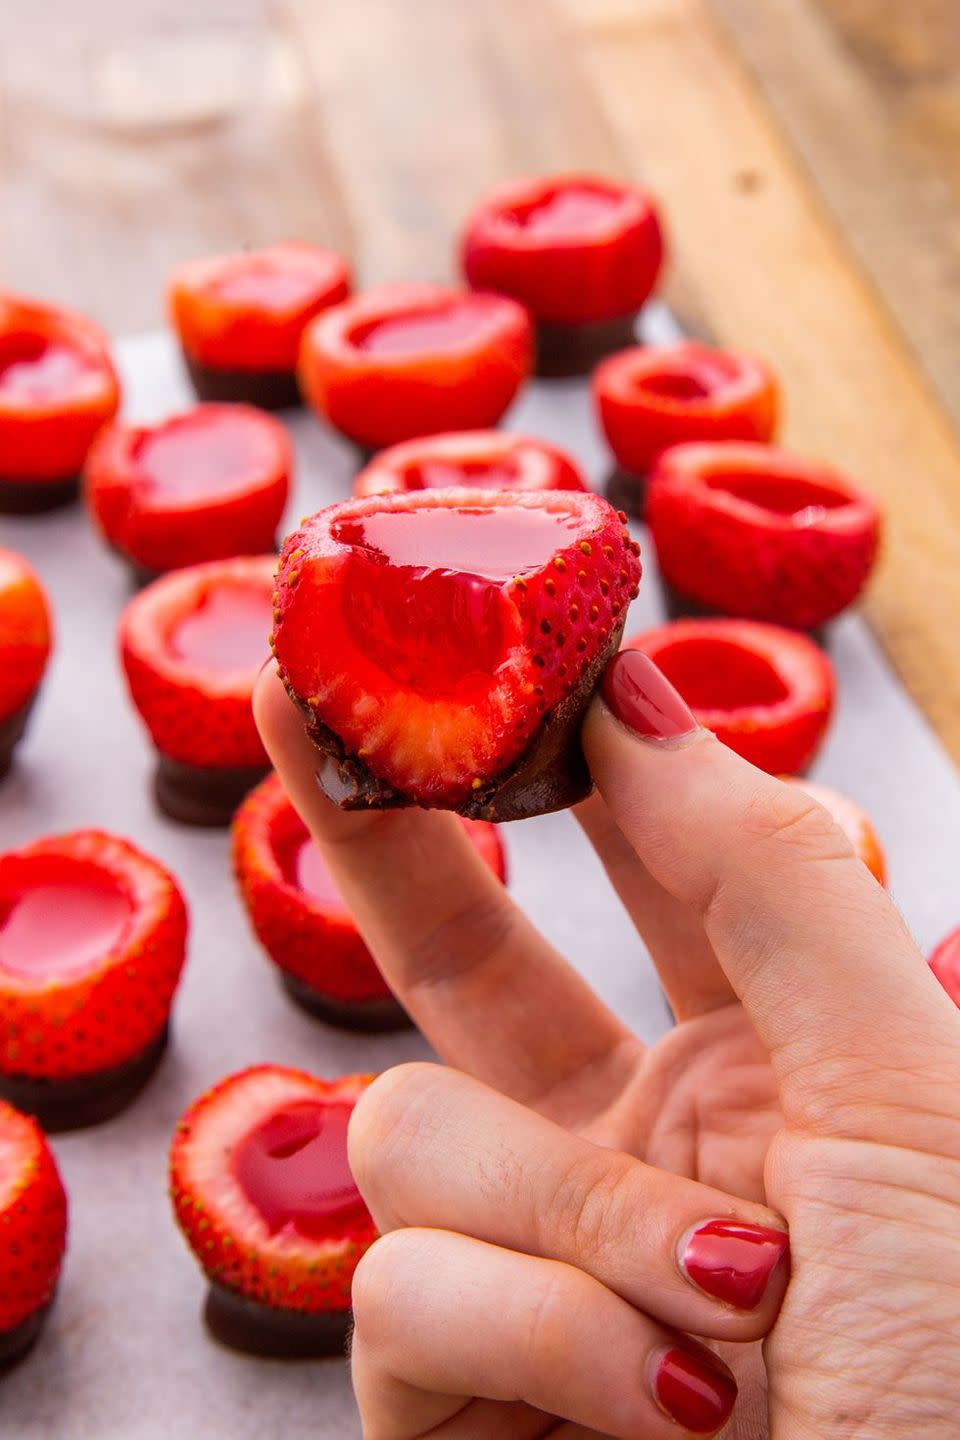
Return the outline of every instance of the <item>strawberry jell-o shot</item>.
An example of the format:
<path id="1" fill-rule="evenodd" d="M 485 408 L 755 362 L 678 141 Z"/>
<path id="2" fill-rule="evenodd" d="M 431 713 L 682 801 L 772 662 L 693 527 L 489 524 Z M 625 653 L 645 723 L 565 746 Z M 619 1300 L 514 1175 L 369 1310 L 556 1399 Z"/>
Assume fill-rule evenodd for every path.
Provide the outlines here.
<path id="1" fill-rule="evenodd" d="M 779 386 L 772 371 L 761 358 L 688 340 L 669 345 L 634 347 L 609 357 L 595 371 L 592 381 L 593 399 L 600 423 L 618 465 L 608 484 L 608 498 L 634 515 L 642 515 L 646 476 L 659 453 L 680 443 L 737 440 L 766 443 L 773 439 L 778 422 Z"/>
<path id="2" fill-rule="evenodd" d="M 81 470 L 96 433 L 117 413 L 121 393 L 104 334 L 91 321 L 74 312 L 0 292 L 0 514 L 37 513 L 71 502 L 77 495 Z"/>
<path id="3" fill-rule="evenodd" d="M 463 271 L 472 288 L 506 294 L 526 306 L 536 323 L 537 369 L 541 375 L 585 374 L 603 355 L 633 342 L 637 314 L 656 286 L 664 258 L 664 235 L 654 202 L 645 191 L 596 176 L 575 174 L 519 180 L 484 195 L 467 221 L 460 241 Z"/>
<path id="4" fill-rule="evenodd" d="M 68 1201 L 56 1162 L 37 1121 L 0 1100 L 0 1322 L 0 1377 L 26 1356 L 41 1335 L 56 1292 L 67 1240 Z"/>
<path id="5" fill-rule="evenodd" d="M 303 333 L 298 371 L 304 397 L 332 426 L 363 449 L 371 451 L 419 436 L 495 426 L 511 403 L 532 368 L 532 330 L 526 310 L 508 298 L 424 284 L 396 284 L 365 292 L 317 317 Z"/>
<path id="6" fill-rule="evenodd" d="M 152 426 L 110 425 L 96 439 L 84 469 L 87 504 L 108 545 L 126 560 L 141 583 L 171 570 L 203 562 L 266 552 L 275 547 L 277 530 L 287 501 L 293 464 L 292 449 L 286 429 L 275 419 L 250 405 L 203 404 Z"/>
<path id="7" fill-rule="evenodd" d="M 267 555 L 212 562 L 175 571 L 151 583 L 127 605 L 119 624 L 120 652 L 130 694 L 158 754 L 152 790 L 159 811 L 184 824 L 226 827 L 242 797 L 263 778 L 270 766 L 252 716 L 252 694 L 259 671 L 269 657 L 275 556 Z"/>
<path id="8" fill-rule="evenodd" d="M 592 784 L 578 740 L 582 719 L 606 662 L 617 650 L 628 606 L 639 590 L 639 548 L 610 504 L 595 494 L 460 489 L 376 496 L 332 506 L 308 520 L 286 541 L 278 573 L 274 646 L 282 681 L 305 718 L 307 733 L 318 748 L 318 781 L 329 797 L 343 808 L 388 808 L 410 805 L 451 809 L 471 818 L 502 821 L 562 808 L 588 795 Z"/>
<path id="9" fill-rule="evenodd" d="M 0 548 L 0 780 L 10 770 L 15 748 L 25 734 L 31 711 L 47 666 L 52 644 L 52 627 L 50 607 L 42 584 L 31 566 L 17 552 Z"/>
<path id="10" fill-rule="evenodd" d="M 879 507 L 870 495 L 832 468 L 763 444 L 729 443 L 678 445 L 662 453 L 650 474 L 645 511 L 663 579 L 682 599 L 732 615 L 752 618 L 812 631 L 836 616 L 858 597 L 871 572 L 879 545 L 881 526 Z"/>
<path id="11" fill-rule="evenodd" d="M 798 774 L 806 770 L 821 746 L 833 712 L 835 693 L 834 669 L 827 655 L 806 635 L 781 627 L 753 621 L 706 618 L 673 621 L 629 638 L 624 648 L 640 650 L 650 657 L 682 695 L 700 723 L 741 756 L 772 774 Z"/>
<path id="12" fill-rule="evenodd" d="M 64 1130 L 101 1123 L 127 1106 L 152 1076 L 166 1048 L 171 1006 L 185 958 L 187 916 L 184 900 L 173 876 L 157 861 L 120 837 L 89 829 L 46 839 L 0 857 L 0 1096 L 39 1119 L 46 1130 Z"/>
<path id="13" fill-rule="evenodd" d="M 341 256 L 320 246 L 290 242 L 254 250 L 204 257 L 181 264 L 171 275 L 168 287 L 168 306 L 194 390 L 201 400 L 246 403 L 270 410 L 299 405 L 301 397 L 295 373 L 300 340 L 306 325 L 322 310 L 348 297 L 351 281 L 348 264 Z"/>
<path id="14" fill-rule="evenodd" d="M 410 1024 L 409 1017 L 391 992 L 361 936 L 334 879 L 276 775 L 271 775 L 247 797 L 236 813 L 233 828 L 233 864 L 243 901 L 257 936 L 276 968 L 285 990 L 297 1004 L 326 1023 L 358 1031 L 390 1031 Z M 484 821 L 461 821 L 468 839 L 498 879 L 506 879 L 504 850 L 496 827 Z"/>
<path id="15" fill-rule="evenodd" d="M 385 493 L 406 492 L 463 486 L 491 489 L 548 491 L 555 490 L 585 491 L 590 488 L 575 461 L 562 450 L 541 440 L 498 430 L 477 430 L 434 435 L 392 446 L 378 453 L 354 480 L 354 494 L 359 497 Z"/>
<path id="16" fill-rule="evenodd" d="M 262 1356 L 290 1359 L 343 1355 L 349 1330 L 352 1278 L 359 1261 L 378 1235 L 351 1173 L 347 1153 L 347 1129 L 354 1106 L 372 1077 L 357 1074 L 330 1081 L 278 1065 L 258 1065 L 223 1079 L 195 1101 L 179 1121 L 170 1150 L 170 1191 L 177 1223 L 210 1283 L 203 1316 L 210 1335 L 229 1348 Z"/>

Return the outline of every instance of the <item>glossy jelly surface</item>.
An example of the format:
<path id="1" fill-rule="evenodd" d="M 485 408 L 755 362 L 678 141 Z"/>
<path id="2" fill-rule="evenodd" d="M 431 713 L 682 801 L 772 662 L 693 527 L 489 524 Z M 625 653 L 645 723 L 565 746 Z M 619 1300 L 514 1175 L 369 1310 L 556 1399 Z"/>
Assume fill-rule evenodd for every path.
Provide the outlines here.
<path id="1" fill-rule="evenodd" d="M 365 1206 L 353 1178 L 347 1158 L 347 1131 L 352 1108 L 351 1104 L 306 1101 L 289 1104 L 256 1126 L 237 1146 L 232 1157 L 233 1174 L 273 1235 L 290 1226 L 309 1237 L 322 1237 L 365 1214 Z"/>

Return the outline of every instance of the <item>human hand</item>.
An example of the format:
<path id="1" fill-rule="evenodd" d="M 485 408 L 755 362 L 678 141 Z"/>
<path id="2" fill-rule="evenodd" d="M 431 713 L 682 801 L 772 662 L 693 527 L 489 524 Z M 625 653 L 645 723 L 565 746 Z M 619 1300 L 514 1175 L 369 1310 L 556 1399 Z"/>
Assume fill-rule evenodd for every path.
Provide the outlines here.
<path id="1" fill-rule="evenodd" d="M 728 1435 L 736 1440 L 914 1440 L 955 1440 L 960 1280 L 960 1016 L 928 971 L 895 910 L 829 817 L 803 794 L 757 772 L 696 727 L 686 708 L 645 656 L 628 652 L 611 663 L 583 736 L 598 791 L 579 816 L 652 954 L 680 1023 L 646 1051 L 542 938 L 482 866 L 452 816 L 420 811 L 340 813 L 315 785 L 315 754 L 275 675 L 261 678 L 256 710 L 267 747 L 391 985 L 451 1069 L 405 1065 L 376 1081 L 356 1110 L 350 1159 L 383 1235 L 355 1276 L 354 1382 L 368 1440 L 637 1437 L 653 1440 L 720 1429 L 735 1398 L 731 1377 L 689 1334 L 717 1341 L 741 1388 Z M 785 1297 L 784 1220 L 789 1226 L 793 1273 Z"/>

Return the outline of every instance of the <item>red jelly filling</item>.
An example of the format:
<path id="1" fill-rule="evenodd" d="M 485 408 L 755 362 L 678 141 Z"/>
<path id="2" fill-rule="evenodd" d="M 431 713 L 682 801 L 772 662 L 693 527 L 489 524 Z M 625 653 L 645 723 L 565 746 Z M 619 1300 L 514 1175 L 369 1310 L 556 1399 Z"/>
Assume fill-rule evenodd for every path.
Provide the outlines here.
<path id="1" fill-rule="evenodd" d="M 32 980 L 72 977 L 101 963 L 104 957 L 121 941 L 133 911 L 127 895 L 106 877 L 88 874 L 49 880 L 31 886 L 8 908 L 0 920 L 0 968 L 10 974 Z"/>
<path id="2" fill-rule="evenodd" d="M 21 406 L 36 405 L 45 406 L 51 401 L 64 399 L 81 391 L 87 379 L 96 372 L 85 357 L 75 349 L 62 343 L 46 341 L 38 336 L 15 337 L 0 349 L 0 395 Z"/>
<path id="3" fill-rule="evenodd" d="M 327 910 L 336 909 L 348 914 L 342 895 L 312 839 L 308 837 L 297 842 L 279 857 L 286 878 L 307 896 L 318 901 Z"/>
<path id="4" fill-rule="evenodd" d="M 255 427 L 240 416 L 233 416 L 228 407 L 205 407 L 169 422 L 166 426 L 145 433 L 137 443 L 134 451 L 137 468 L 152 490 L 171 498 L 213 496 L 237 491 L 261 479 L 264 466 L 264 444 L 259 424 Z"/>
<path id="5" fill-rule="evenodd" d="M 658 649 L 656 663 L 690 706 L 699 711 L 729 711 L 776 705 L 790 696 L 788 688 L 775 666 L 764 656 L 731 642 L 712 637 L 703 639 L 686 638 Z"/>
<path id="6" fill-rule="evenodd" d="M 168 647 L 176 657 L 202 669 L 219 673 L 255 670 L 267 657 L 272 616 L 271 598 L 261 591 L 238 585 L 221 585 L 210 589 L 199 605 L 176 622 L 168 635 Z"/>
<path id="7" fill-rule="evenodd" d="M 264 309 L 274 309 L 281 312 L 308 303 L 317 291 L 317 278 L 310 273 L 277 269 L 268 264 L 256 265 L 252 263 L 249 269 L 239 269 L 215 279 L 209 286 L 209 291 L 220 299 L 239 305 L 249 305 Z"/>
<path id="8" fill-rule="evenodd" d="M 367 322 L 352 331 L 350 337 L 353 346 L 374 355 L 388 357 L 400 357 L 457 350 L 477 339 L 489 325 L 489 309 L 486 303 L 467 296 L 441 308 L 395 315 Z"/>
<path id="9" fill-rule="evenodd" d="M 602 232 L 623 207 L 621 197 L 607 190 L 585 186 L 571 186 L 554 190 L 529 206 L 516 208 L 511 212 L 506 212 L 506 217 L 522 229 L 534 235 L 552 238 L 576 237 L 593 232 Z"/>
<path id="10" fill-rule="evenodd" d="M 233 1172 L 246 1195 L 259 1212 L 272 1235 L 291 1225 L 306 1237 L 322 1239 L 351 1220 L 364 1218 L 366 1211 L 348 1164 L 347 1131 L 353 1106 L 345 1103 L 320 1104 L 305 1100 L 287 1105 L 254 1128 L 235 1148 L 232 1158 Z"/>
<path id="11" fill-rule="evenodd" d="M 826 511 L 851 505 L 851 498 L 847 495 L 799 476 L 763 475 L 747 472 L 741 474 L 721 471 L 704 475 L 704 482 L 710 489 L 723 491 L 741 500 L 778 515 L 789 517 L 797 526 L 810 525 L 824 518 Z"/>

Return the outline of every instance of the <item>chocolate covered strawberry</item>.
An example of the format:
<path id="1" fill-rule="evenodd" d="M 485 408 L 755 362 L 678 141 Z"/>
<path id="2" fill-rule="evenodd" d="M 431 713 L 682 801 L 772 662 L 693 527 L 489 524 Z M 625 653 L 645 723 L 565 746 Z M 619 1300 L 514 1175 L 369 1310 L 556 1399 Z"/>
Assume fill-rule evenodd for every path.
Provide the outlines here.
<path id="1" fill-rule="evenodd" d="M 720 611 L 808 630 L 821 626 L 857 599 L 874 564 L 880 533 L 880 514 L 872 497 L 834 470 L 766 445 L 730 443 L 678 445 L 662 453 L 653 470 L 648 485 L 646 514 L 664 580 L 682 595 Z"/>
<path id="2" fill-rule="evenodd" d="M 935 949 L 929 957 L 930 966 L 940 983 L 955 1002 L 960 1006 L 960 926 L 947 936 Z"/>
<path id="3" fill-rule="evenodd" d="M 117 1113 L 136 1095 L 155 1070 L 165 1048 L 170 1008 L 185 958 L 187 923 L 185 904 L 175 879 L 161 864 L 125 840 L 101 831 L 85 830 L 41 840 L 0 857 L 0 1095 L 39 1118 L 48 1130 L 96 1123 Z"/>
<path id="4" fill-rule="evenodd" d="M 628 638 L 624 647 L 641 650 L 651 658 L 683 696 L 701 724 L 754 765 L 773 774 L 793 774 L 805 771 L 822 743 L 833 709 L 835 690 L 834 670 L 826 654 L 807 636 L 785 628 L 752 621 L 710 618 L 675 621 Z"/>
<path id="5" fill-rule="evenodd" d="M 870 817 L 864 809 L 846 795 L 829 786 L 794 777 L 784 777 L 785 782 L 805 792 L 825 808 L 848 837 L 857 855 L 881 885 L 886 885 L 887 873 L 885 854 Z"/>
<path id="6" fill-rule="evenodd" d="M 204 1317 L 212 1333 L 225 1344 L 254 1353 L 289 1357 L 337 1354 L 343 1351 L 349 1320 L 352 1276 L 359 1260 L 376 1238 L 375 1228 L 351 1174 L 347 1156 L 347 1127 L 353 1107 L 371 1077 L 355 1075 L 329 1082 L 281 1065 L 259 1065 L 225 1078 L 198 1099 L 180 1120 L 170 1150 L 170 1189 L 177 1222 L 211 1283 Z"/>
<path id="7" fill-rule="evenodd" d="M 269 653 L 275 556 L 267 555 L 212 562 L 175 571 L 148 585 L 124 610 L 119 627 L 121 655 L 130 693 L 158 753 L 153 792 L 159 808 L 170 817 L 194 825 L 227 825 L 241 797 L 265 775 L 269 763 L 253 719 L 252 698 L 255 681 Z"/>
<path id="8" fill-rule="evenodd" d="M 109 545 L 128 560 L 140 578 L 211 560 L 272 550 L 288 495 L 293 454 L 286 429 L 270 416 L 250 406 L 206 404 L 150 426 L 111 425 L 101 432 L 84 467 L 87 505 Z"/>
<path id="9" fill-rule="evenodd" d="M 282 680 L 306 717 L 308 732 L 322 753 L 318 778 L 329 795 L 345 808 L 419 805 L 453 809 L 473 818 L 507 820 L 563 807 L 586 795 L 591 784 L 579 744 L 580 723 L 603 667 L 619 643 L 627 607 L 639 590 L 639 548 L 610 504 L 594 494 L 502 492 L 455 489 L 373 497 L 330 507 L 308 520 L 286 543 L 278 572 L 274 645 Z"/>
<path id="10" fill-rule="evenodd" d="M 15 747 L 25 733 L 30 711 L 45 671 L 52 643 L 52 629 L 49 603 L 39 578 L 29 564 L 16 552 L 0 547 L 0 779 L 9 769 Z"/>
<path id="11" fill-rule="evenodd" d="M 233 863 L 242 897 L 259 940 L 279 970 L 286 989 L 299 1004 L 328 1022 L 353 1029 L 385 1030 L 409 1023 L 408 1016 L 395 998 L 360 935 L 338 887 L 276 775 L 271 775 L 249 795 L 237 811 L 233 826 Z M 505 879 L 504 851 L 496 827 L 484 821 L 463 820 L 462 824 L 478 852 L 501 881 Z"/>
<path id="12" fill-rule="evenodd" d="M 67 1226 L 67 1198 L 54 1158 L 36 1121 L 0 1100 L 0 1373 L 25 1355 L 40 1334 L 54 1298 L 66 1244 Z"/>
<path id="13" fill-rule="evenodd" d="M 586 490 L 590 488 L 578 466 L 565 452 L 540 440 L 500 430 L 479 430 L 433 435 L 382 449 L 356 477 L 353 494 L 360 497 L 378 494 L 468 486 L 487 489 L 552 490 Z"/>

